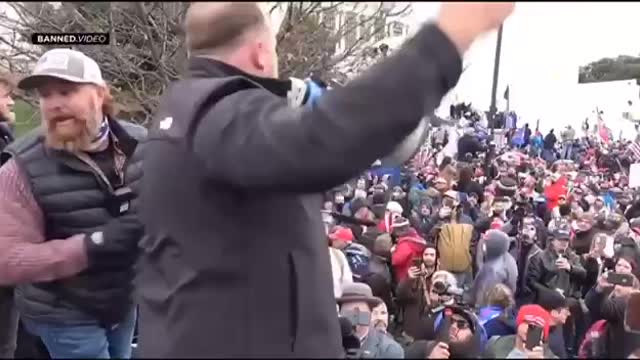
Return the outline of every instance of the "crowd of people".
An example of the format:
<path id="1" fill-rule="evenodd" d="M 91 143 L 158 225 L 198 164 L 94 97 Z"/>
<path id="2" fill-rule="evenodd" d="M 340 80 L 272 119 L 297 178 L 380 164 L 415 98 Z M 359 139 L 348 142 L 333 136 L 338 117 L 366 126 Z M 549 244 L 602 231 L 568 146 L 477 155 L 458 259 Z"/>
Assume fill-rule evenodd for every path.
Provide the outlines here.
<path id="1" fill-rule="evenodd" d="M 397 51 L 343 87 L 329 90 L 312 81 L 278 80 L 276 34 L 258 3 L 193 3 L 184 17 L 189 64 L 186 74 L 167 89 L 150 130 L 116 117 L 113 97 L 97 63 L 81 51 L 55 48 L 42 54 L 31 74 L 18 81 L 17 88 L 36 93 L 43 125 L 16 140 L 10 133 L 13 81 L 0 78 L 0 128 L 4 148 L 0 162 L 0 357 L 130 358 L 137 328 L 140 357 L 158 358 L 185 357 L 466 358 L 637 357 L 638 335 L 626 320 L 639 286 L 640 199 L 629 187 L 628 165 L 634 160 L 633 146 L 587 134 L 559 142 L 552 133 L 545 138 L 525 127 L 521 143 L 495 145 L 488 134 L 466 129 L 459 138 L 436 129 L 413 159 L 387 173 L 387 157 L 406 143 L 460 77 L 463 55 L 477 37 L 496 28 L 513 12 L 514 3 L 444 3 L 436 20 L 425 25 Z M 458 153 L 447 157 L 440 151 L 446 142 L 456 141 Z M 516 114 L 508 113 L 509 130 L 515 129 Z"/>
<path id="2" fill-rule="evenodd" d="M 402 183 L 394 184 L 387 179 L 365 175 L 327 194 L 324 211 L 334 279 L 334 295 L 339 300 L 357 284 L 366 284 L 366 288 L 378 302 L 370 300 L 370 307 L 358 308 L 370 314 L 370 330 L 388 334 L 386 346 L 377 348 L 367 341 L 362 341 L 362 350 L 383 358 L 399 354 L 402 347 L 406 358 L 568 358 L 625 357 L 638 354 L 640 337 L 625 328 L 624 316 L 629 296 L 639 290 L 640 198 L 628 185 L 628 169 L 608 160 L 611 152 L 619 152 L 619 157 L 629 156 L 622 149 L 627 142 L 603 142 L 594 134 L 568 139 L 564 133 L 562 142 L 551 141 L 553 129 L 542 142 L 545 153 L 538 151 L 528 139 L 522 144 L 495 149 L 491 160 L 476 156 L 483 150 L 484 157 L 491 145 L 482 143 L 467 131 L 458 141 L 458 160 L 445 157 L 439 165 L 434 150 L 427 150 L 431 155 L 420 154 L 404 168 Z M 533 325 L 543 329 L 537 345 L 527 349 L 527 332 Z M 341 315 L 350 319 L 354 317 L 353 308 L 342 306 Z M 452 311 L 449 327 L 441 320 L 448 308 Z M 576 145 L 573 152 L 565 151 L 568 143 Z"/>

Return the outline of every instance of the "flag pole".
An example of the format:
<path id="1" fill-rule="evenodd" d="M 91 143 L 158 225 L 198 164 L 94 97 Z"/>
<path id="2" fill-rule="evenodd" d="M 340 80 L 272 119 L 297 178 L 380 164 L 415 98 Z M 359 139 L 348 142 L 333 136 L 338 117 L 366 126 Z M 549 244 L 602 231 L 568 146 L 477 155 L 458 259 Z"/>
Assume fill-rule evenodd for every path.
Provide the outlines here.
<path id="1" fill-rule="evenodd" d="M 501 24 L 498 30 L 497 34 L 496 49 L 494 61 L 494 65 L 493 80 L 491 98 L 491 103 L 489 111 L 490 115 L 490 132 L 491 136 L 493 136 L 495 125 L 495 119 L 497 111 L 496 104 L 496 95 L 498 83 L 499 70 L 500 64 L 500 60 L 502 41 L 503 29 L 503 25 Z"/>

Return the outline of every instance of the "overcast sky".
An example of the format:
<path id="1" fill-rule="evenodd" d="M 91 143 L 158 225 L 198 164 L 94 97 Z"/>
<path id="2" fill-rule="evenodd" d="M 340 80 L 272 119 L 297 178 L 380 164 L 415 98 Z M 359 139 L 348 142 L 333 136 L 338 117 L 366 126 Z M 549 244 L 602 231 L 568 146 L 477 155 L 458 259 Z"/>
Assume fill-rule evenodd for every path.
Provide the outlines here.
<path id="1" fill-rule="evenodd" d="M 608 56 L 616 56 L 621 54 L 640 55 L 640 31 L 638 27 L 638 15 L 640 11 L 640 3 L 586 3 L 544 2 L 540 3 L 517 3 L 515 13 L 505 22 L 498 91 L 499 107 L 505 106 L 502 95 L 508 83 L 511 87 L 511 106 L 532 118 L 543 117 L 541 127 L 547 127 L 558 121 L 555 117 L 561 117 L 560 122 L 567 123 L 568 111 L 566 103 L 580 104 L 602 98 L 600 90 L 576 90 L 578 66 Z M 496 31 L 475 42 L 465 58 L 471 64 L 456 89 L 460 100 L 472 101 L 480 108 L 489 108 L 496 37 Z M 416 25 L 423 21 L 431 19 L 437 14 L 439 3 L 414 3 L 413 21 Z M 618 102 L 623 105 L 631 94 L 637 96 L 637 87 L 618 85 L 615 90 L 608 90 L 610 99 L 601 99 L 604 103 Z M 608 107 L 600 103 L 599 107 Z"/>

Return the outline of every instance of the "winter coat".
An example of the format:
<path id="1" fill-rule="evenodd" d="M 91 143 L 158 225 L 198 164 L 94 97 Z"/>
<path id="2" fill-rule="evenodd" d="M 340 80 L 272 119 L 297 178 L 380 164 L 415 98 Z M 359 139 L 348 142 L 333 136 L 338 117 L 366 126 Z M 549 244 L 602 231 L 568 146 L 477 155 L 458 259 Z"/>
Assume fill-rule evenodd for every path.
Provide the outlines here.
<path id="1" fill-rule="evenodd" d="M 394 271 L 395 278 L 398 283 L 408 277 L 408 270 L 412 265 L 412 259 L 417 258 L 421 258 L 426 245 L 426 241 L 418 235 L 415 229 L 410 228 L 408 233 L 398 239 L 398 243 L 395 250 L 392 255 L 392 264 Z"/>
<path id="2" fill-rule="evenodd" d="M 404 359 L 404 350 L 391 336 L 376 329 L 370 329 L 369 333 L 362 344 L 360 349 L 361 353 L 361 358 L 380 359 Z"/>
<path id="3" fill-rule="evenodd" d="M 556 141 L 557 143 L 557 139 L 556 137 L 553 133 L 550 133 L 546 135 L 544 139 L 544 149 L 549 150 L 555 149 L 554 148 Z"/>
<path id="4" fill-rule="evenodd" d="M 323 202 L 321 194 L 365 171 L 377 158 L 390 152 L 418 126 L 423 115 L 435 109 L 460 76 L 462 65 L 460 52 L 444 32 L 431 23 L 420 28 L 398 53 L 386 59 L 381 68 L 368 70 L 367 75 L 326 93 L 314 106 L 292 109 L 287 100 L 292 82 L 254 76 L 219 61 L 198 56 L 190 56 L 188 73 L 170 85 L 157 108 L 156 122 L 150 130 L 143 162 L 144 184 L 140 188 L 140 217 L 145 227 L 135 289 L 142 321 L 139 328 L 140 358 L 198 358 L 231 357 L 336 358 L 343 354 L 339 322 L 336 313 L 327 243 L 319 211 Z M 387 84 L 403 84 L 403 91 Z M 387 102 L 403 105 L 390 107 Z"/>
<path id="5" fill-rule="evenodd" d="M 542 253 L 542 249 L 537 244 L 532 244 L 528 247 L 523 247 L 519 249 L 520 253 L 516 256 L 518 268 L 518 282 L 515 294 L 515 298 L 519 300 L 523 303 L 528 303 L 533 302 L 534 297 L 534 293 L 527 283 L 527 277 L 532 259 L 536 256 Z"/>
<path id="6" fill-rule="evenodd" d="M 607 321 L 607 327 L 605 345 L 609 357 L 614 358 L 625 358 L 632 352 L 640 346 L 640 335 L 626 332 L 624 328 L 624 319 L 626 308 L 626 301 L 622 298 L 609 298 L 610 291 L 597 292 L 593 287 L 587 294 L 585 298 L 585 303 L 589 311 L 593 321 L 603 319 Z"/>
<path id="7" fill-rule="evenodd" d="M 558 269 L 555 264 L 558 256 L 552 249 L 548 248 L 540 254 L 532 258 L 529 270 L 526 276 L 528 286 L 535 292 L 537 297 L 537 292 L 542 291 L 546 288 L 554 291 L 559 288 L 563 290 L 565 296 L 579 298 L 581 297 L 580 289 L 586 277 L 586 271 L 582 265 L 579 257 L 570 251 L 566 253 L 566 257 L 572 266 L 570 271 Z"/>
<path id="8" fill-rule="evenodd" d="M 465 134 L 458 140 L 457 149 L 458 147 L 457 158 L 459 161 L 463 161 L 466 159 L 466 155 L 470 154 L 475 158 L 476 153 L 484 150 L 484 147 L 482 145 L 473 135 Z"/>
<path id="9" fill-rule="evenodd" d="M 508 253 L 510 243 L 509 239 L 505 234 L 504 239 L 498 238 L 491 241 L 484 240 L 485 252 L 485 259 L 473 283 L 470 293 L 470 299 L 472 304 L 483 306 L 487 304 L 487 300 L 486 296 L 493 287 L 498 284 L 503 284 L 509 287 L 515 294 L 518 276 L 518 268 L 515 260 L 512 255 Z M 477 250 L 482 252 L 482 249 Z"/>
<path id="10" fill-rule="evenodd" d="M 465 318 L 470 318 L 474 331 L 470 342 L 463 348 L 459 348 L 457 353 L 451 352 L 450 358 L 462 358 L 475 359 L 480 358 L 481 353 L 485 343 L 487 342 L 486 334 L 476 314 L 472 312 L 466 311 L 467 315 Z M 438 339 L 442 336 L 442 332 L 444 329 L 442 325 L 443 311 L 436 314 L 435 325 L 435 338 Z M 429 349 L 427 355 L 433 349 Z"/>
<path id="11" fill-rule="evenodd" d="M 425 326 L 433 326 L 433 321 L 427 321 L 432 314 L 426 298 L 425 288 L 428 290 L 431 284 L 431 276 L 433 273 L 429 276 L 425 277 L 423 282 L 420 278 L 411 279 L 407 277 L 399 284 L 396 292 L 398 305 L 402 308 L 403 328 L 406 334 L 416 339 L 421 338 L 426 331 Z"/>
<path id="12" fill-rule="evenodd" d="M 516 333 L 515 314 L 510 310 L 504 311 L 506 310 L 499 306 L 488 306 L 480 309 L 478 317 L 485 330 L 487 338 L 491 338 L 493 336 L 502 336 L 511 335 Z"/>

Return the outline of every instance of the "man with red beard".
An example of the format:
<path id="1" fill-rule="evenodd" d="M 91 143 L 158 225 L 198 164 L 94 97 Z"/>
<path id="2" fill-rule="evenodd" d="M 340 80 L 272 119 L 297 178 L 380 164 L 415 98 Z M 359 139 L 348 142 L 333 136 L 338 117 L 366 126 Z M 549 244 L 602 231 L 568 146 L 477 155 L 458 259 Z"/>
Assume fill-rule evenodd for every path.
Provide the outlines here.
<path id="1" fill-rule="evenodd" d="M 0 286 L 15 286 L 15 303 L 26 330 L 42 339 L 52 358 L 128 358 L 131 354 L 131 344 L 136 318 L 132 295 L 133 270 L 143 229 L 138 221 L 136 196 L 132 188 L 142 176 L 139 142 L 146 136 L 146 130 L 140 126 L 114 119 L 111 106 L 112 99 L 96 62 L 80 52 L 68 49 L 54 49 L 45 53 L 38 61 L 32 74 L 19 82 L 18 86 L 25 90 L 37 90 L 43 125 L 6 147 L 1 157 L 0 182 Z"/>

